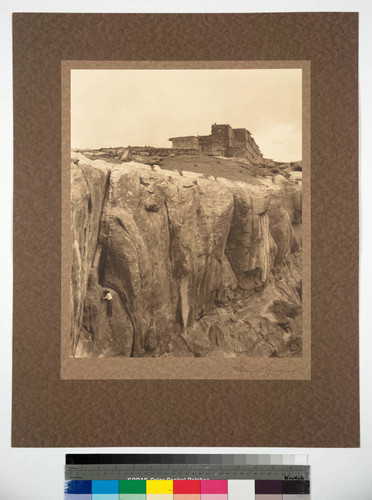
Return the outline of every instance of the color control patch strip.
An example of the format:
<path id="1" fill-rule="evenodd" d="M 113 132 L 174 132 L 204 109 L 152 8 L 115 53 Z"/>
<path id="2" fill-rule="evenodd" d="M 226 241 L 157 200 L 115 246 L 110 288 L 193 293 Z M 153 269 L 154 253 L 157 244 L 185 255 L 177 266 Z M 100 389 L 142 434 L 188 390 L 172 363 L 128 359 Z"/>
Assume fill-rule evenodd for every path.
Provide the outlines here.
<path id="1" fill-rule="evenodd" d="M 310 500 L 310 480 L 294 480 L 248 479 L 210 480 L 205 480 L 67 480 L 65 484 L 65 500 L 296 500 Z"/>

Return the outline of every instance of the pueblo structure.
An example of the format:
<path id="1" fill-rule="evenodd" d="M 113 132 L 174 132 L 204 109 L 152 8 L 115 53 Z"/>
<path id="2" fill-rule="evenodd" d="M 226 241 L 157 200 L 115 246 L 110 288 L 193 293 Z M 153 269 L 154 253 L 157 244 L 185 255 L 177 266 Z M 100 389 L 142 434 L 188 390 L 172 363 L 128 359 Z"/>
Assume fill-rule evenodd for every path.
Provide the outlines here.
<path id="1" fill-rule="evenodd" d="M 258 146 L 249 131 L 244 128 L 233 128 L 228 124 L 215 124 L 211 125 L 211 134 L 202 136 L 190 136 L 176 137 L 168 138 L 172 143 L 172 149 L 189 149 L 196 150 L 202 153 L 216 156 L 235 157 L 242 157 L 254 162 L 263 161 L 263 156 Z"/>

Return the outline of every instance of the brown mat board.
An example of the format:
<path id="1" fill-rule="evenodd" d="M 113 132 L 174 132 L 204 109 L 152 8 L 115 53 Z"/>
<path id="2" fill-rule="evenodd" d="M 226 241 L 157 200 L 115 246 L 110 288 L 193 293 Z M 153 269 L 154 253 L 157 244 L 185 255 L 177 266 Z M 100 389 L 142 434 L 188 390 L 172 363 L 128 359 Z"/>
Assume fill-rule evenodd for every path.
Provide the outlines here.
<path id="1" fill-rule="evenodd" d="M 351 447 L 359 445 L 358 302 L 358 17 L 355 13 L 221 14 L 20 14 L 13 16 L 14 80 L 14 309 L 12 446 L 244 446 Z M 61 380 L 61 61 L 311 61 L 311 380 Z"/>

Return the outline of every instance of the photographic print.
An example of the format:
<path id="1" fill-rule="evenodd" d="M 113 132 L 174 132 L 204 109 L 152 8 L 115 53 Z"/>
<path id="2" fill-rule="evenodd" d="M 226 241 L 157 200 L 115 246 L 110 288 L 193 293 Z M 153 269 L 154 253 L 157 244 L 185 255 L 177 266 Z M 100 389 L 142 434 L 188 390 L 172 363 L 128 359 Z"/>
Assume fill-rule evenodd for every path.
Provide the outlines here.
<path id="1" fill-rule="evenodd" d="M 346 447 L 359 445 L 358 334 L 358 14 L 321 12 L 260 14 L 14 14 L 13 19 L 14 144 L 14 270 L 12 446 L 287 446 Z"/>
<path id="2" fill-rule="evenodd" d="M 194 358 L 206 358 L 217 368 L 222 365 L 237 376 L 255 370 L 255 364 L 274 360 L 297 360 L 297 366 L 308 354 L 303 319 L 303 170 L 310 168 L 309 162 L 303 160 L 303 67 L 285 67 L 207 68 L 70 68 L 70 223 L 70 312 L 69 357 L 73 359 L 116 358 L 129 367 L 132 359 L 157 358 L 158 369 L 178 359 L 191 369 Z M 270 378 L 270 363 L 265 370 Z"/>

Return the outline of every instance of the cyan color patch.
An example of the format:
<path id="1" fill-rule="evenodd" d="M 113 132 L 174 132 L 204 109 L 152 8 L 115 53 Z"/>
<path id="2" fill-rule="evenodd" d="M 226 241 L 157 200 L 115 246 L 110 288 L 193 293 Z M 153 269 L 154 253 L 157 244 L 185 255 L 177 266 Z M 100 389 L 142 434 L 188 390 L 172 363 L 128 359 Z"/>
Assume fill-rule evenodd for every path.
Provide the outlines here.
<path id="1" fill-rule="evenodd" d="M 105 494 L 92 494 L 92 500 L 119 500 L 119 494 L 115 493 L 109 493 Z M 80 499 L 75 499 L 78 500 Z"/>
<path id="2" fill-rule="evenodd" d="M 93 480 L 92 483 L 92 494 L 95 495 L 119 495 L 119 481 L 117 480 Z M 98 500 L 104 500 L 101 496 Z M 109 499 L 112 500 L 114 499 Z"/>

